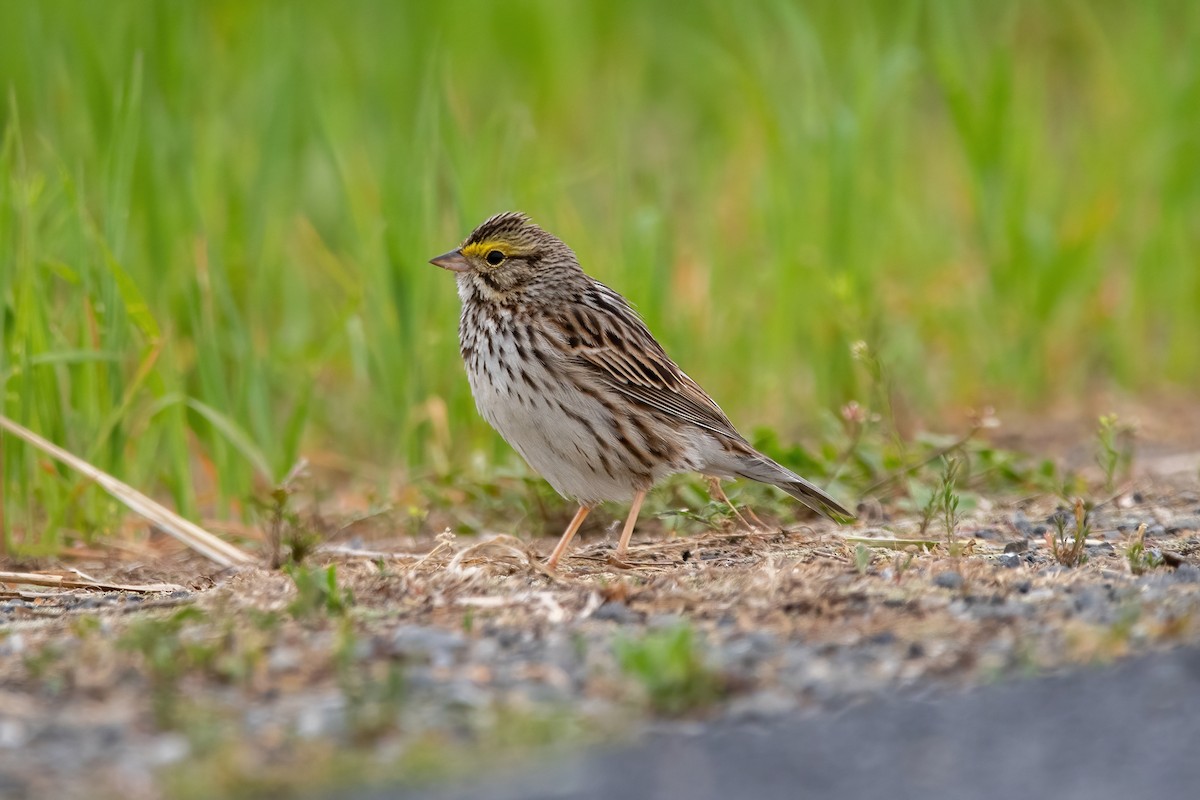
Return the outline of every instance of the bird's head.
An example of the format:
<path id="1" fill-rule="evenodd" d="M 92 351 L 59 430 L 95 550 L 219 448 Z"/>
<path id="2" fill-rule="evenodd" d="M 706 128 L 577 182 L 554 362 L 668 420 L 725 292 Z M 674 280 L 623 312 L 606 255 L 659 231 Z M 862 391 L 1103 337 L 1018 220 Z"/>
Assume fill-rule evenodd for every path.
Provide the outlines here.
<path id="1" fill-rule="evenodd" d="M 432 264 L 457 273 L 460 284 L 466 281 L 486 296 L 505 295 L 520 291 L 531 284 L 545 281 L 556 274 L 579 269 L 575 254 L 566 244 L 534 223 L 522 212 L 505 212 L 491 217 L 478 226 L 457 249 L 431 259 Z"/>

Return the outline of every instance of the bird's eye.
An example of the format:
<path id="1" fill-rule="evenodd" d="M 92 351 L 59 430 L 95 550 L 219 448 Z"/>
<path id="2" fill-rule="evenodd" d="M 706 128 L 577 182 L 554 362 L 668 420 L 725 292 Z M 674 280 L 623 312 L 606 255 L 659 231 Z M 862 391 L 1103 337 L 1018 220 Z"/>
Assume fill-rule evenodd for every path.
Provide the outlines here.
<path id="1" fill-rule="evenodd" d="M 497 266 L 505 260 L 505 254 L 498 250 L 490 250 L 485 257 L 488 263 L 493 266 Z"/>

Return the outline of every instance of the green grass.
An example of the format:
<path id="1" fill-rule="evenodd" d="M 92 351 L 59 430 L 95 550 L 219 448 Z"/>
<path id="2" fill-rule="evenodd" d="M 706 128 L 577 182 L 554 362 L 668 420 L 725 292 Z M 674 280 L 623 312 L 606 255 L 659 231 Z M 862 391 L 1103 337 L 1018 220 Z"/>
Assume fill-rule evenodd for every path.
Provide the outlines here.
<path id="1" fill-rule="evenodd" d="M 455 350 L 457 302 L 450 277 L 427 264 L 490 212 L 521 207 L 574 246 L 587 269 L 634 300 L 665 345 L 745 429 L 769 425 L 787 442 L 813 436 L 806 421 L 853 398 L 882 412 L 849 348 L 862 339 L 886 366 L 903 408 L 928 416 L 978 403 L 1027 408 L 1115 385 L 1145 392 L 1200 385 L 1200 268 L 1200 6 L 1183 2 L 717 2 L 353 2 L 0 2 L 0 407 L 10 416 L 135 485 L 165 493 L 186 515 L 239 515 L 280 481 L 301 453 L 332 451 L 355 462 L 442 476 L 509 455 L 475 413 Z M 0 456 L 4 546 L 37 552 L 115 529 L 122 515 L 108 497 L 7 438 Z"/>
<path id="2" fill-rule="evenodd" d="M 724 690 L 722 678 L 706 664 L 698 647 L 692 628 L 684 623 L 670 628 L 646 633 L 638 639 L 618 639 L 613 646 L 620 670 L 640 688 L 644 702 L 657 713 L 672 716 L 679 716 L 700 711 L 719 700 Z"/>
<path id="3" fill-rule="evenodd" d="M 336 565 L 330 565 L 323 569 L 297 564 L 288 564 L 284 569 L 292 579 L 296 590 L 296 598 L 288 605 L 288 612 L 298 619 L 328 616 L 333 617 L 345 616 L 354 604 L 353 594 L 347 589 L 339 587 L 336 575 Z"/>

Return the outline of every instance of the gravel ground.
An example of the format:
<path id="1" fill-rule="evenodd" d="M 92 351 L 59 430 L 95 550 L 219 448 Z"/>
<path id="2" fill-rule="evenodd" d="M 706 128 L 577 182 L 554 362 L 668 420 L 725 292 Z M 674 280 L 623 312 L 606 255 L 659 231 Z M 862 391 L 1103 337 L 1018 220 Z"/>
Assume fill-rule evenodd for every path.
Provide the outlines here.
<path id="1" fill-rule="evenodd" d="M 1007 695 L 990 692 L 927 703 L 916 698 L 1200 643 L 1200 489 L 1192 479 L 1123 495 L 1093 513 L 1083 566 L 1058 565 L 1043 537 L 1066 512 L 1041 499 L 984 508 L 962 522 L 954 542 L 926 548 L 910 520 L 840 531 L 825 525 L 795 530 L 732 531 L 639 544 L 625 562 L 613 562 L 609 542 L 585 547 L 556 578 L 544 574 L 528 544 L 506 536 L 466 542 L 448 536 L 377 552 L 325 553 L 355 601 L 344 613 L 322 599 L 314 613 L 302 613 L 292 578 L 257 568 L 193 581 L 175 594 L 9 591 L 0 604 L 0 797 L 282 796 L 352 782 L 456 780 L 537 752 L 652 736 L 651 743 L 680 754 L 658 773 L 658 760 L 627 750 L 574 762 L 565 775 L 580 792 L 627 757 L 637 784 L 688 779 L 689 767 L 728 745 L 730 757 L 761 751 L 777 788 L 789 773 L 769 769 L 770 758 L 815 771 L 803 773 L 836 789 L 838 771 L 788 755 L 800 752 L 837 753 L 851 775 L 882 776 L 908 759 L 927 758 L 929 774 L 971 778 L 970 770 L 934 767 L 974 759 L 969 747 L 946 732 L 966 713 L 985 713 Z M 695 640 L 677 684 L 656 686 L 621 657 L 632 649 L 646 652 L 682 630 Z M 197 574 L 195 564 L 174 562 L 106 576 L 109 580 L 170 580 Z M 1067 715 L 1075 677 L 1064 684 L 1029 682 L 1004 690 L 1031 701 L 1060 692 Z M 662 714 L 681 715 L 704 735 L 654 734 Z M 1126 555 L 1141 524 L 1153 565 L 1134 569 Z M 905 717 L 929 731 L 927 750 L 905 741 Z M 1018 738 L 1034 723 L 996 716 Z M 980 741 L 1005 738 L 1002 726 L 979 726 Z M 1027 751 L 1017 749 L 1006 768 L 1020 775 Z M 655 675 L 678 666 L 677 654 L 649 671 Z M 748 724 L 768 732 L 756 739 L 741 735 Z M 766 745 L 794 738 L 795 749 Z"/>
<path id="2" fill-rule="evenodd" d="M 651 733 L 635 744 L 539 764 L 519 775 L 500 773 L 484 784 L 415 791 L 380 789 L 356 795 L 358 799 L 421 798 L 428 800 L 605 800 L 616 797 L 644 800 L 719 800 L 732 797 L 885 800 L 1006 800 L 1023 797 L 1053 797 L 1062 800 L 1124 800 L 1131 797 L 1193 797 L 1200 782 L 1200 764 L 1193 749 L 1200 738 L 1200 648 L 1133 658 L 1111 668 L 1085 668 L 1059 676 L 986 687 L 959 694 L 937 692 L 920 699 L 885 700 L 841 712 L 795 715 L 754 723 L 722 723 L 707 727 L 679 726 Z"/>

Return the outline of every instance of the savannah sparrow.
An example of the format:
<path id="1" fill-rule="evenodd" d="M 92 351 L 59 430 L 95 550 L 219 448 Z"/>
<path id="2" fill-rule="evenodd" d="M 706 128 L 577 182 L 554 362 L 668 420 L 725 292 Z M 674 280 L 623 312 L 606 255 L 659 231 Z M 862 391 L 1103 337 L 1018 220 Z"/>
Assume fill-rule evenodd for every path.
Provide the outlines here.
<path id="1" fill-rule="evenodd" d="M 666 475 L 691 471 L 718 478 L 748 478 L 776 486 L 825 516 L 853 516 L 822 490 L 752 448 L 699 385 L 674 364 L 624 297 L 583 272 L 572 249 L 519 212 L 507 212 L 491 217 L 476 228 L 459 248 L 431 260 L 432 264 L 455 272 L 462 309 L 459 329 L 461 353 L 479 412 L 559 493 L 581 505 L 546 563 L 553 570 L 589 511 L 600 502 L 633 499 L 615 555 L 623 558 L 646 492 Z"/>

